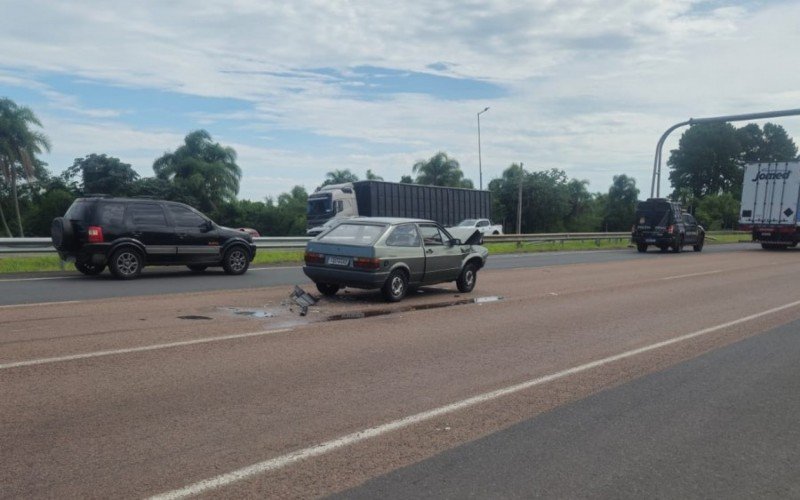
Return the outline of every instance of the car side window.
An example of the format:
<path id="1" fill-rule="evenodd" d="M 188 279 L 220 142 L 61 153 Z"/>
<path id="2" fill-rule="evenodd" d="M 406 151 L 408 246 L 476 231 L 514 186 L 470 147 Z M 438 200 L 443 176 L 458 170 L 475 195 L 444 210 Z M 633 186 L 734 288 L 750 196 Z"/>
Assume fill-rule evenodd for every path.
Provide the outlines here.
<path id="1" fill-rule="evenodd" d="M 489 226 L 489 222 L 487 221 L 479 221 L 477 225 L 479 227 L 484 227 Z"/>
<path id="2" fill-rule="evenodd" d="M 444 238 L 440 230 L 435 226 L 420 226 L 420 232 L 422 236 L 423 243 L 427 246 L 431 246 L 444 245 Z"/>
<path id="3" fill-rule="evenodd" d="M 111 227 L 120 226 L 124 223 L 125 203 L 115 203 L 103 203 L 98 211 L 100 219 L 100 226 Z"/>
<path id="4" fill-rule="evenodd" d="M 153 203 L 134 203 L 129 206 L 130 219 L 135 226 L 167 227 L 166 218 L 161 205 Z"/>
<path id="5" fill-rule="evenodd" d="M 684 214 L 683 216 L 683 220 L 685 224 L 694 225 L 696 224 L 696 221 L 691 214 Z"/>
<path id="6" fill-rule="evenodd" d="M 420 239 L 414 224 L 404 224 L 396 227 L 388 237 L 386 241 L 386 246 L 409 247 L 420 247 Z"/>
<path id="7" fill-rule="evenodd" d="M 169 205 L 168 208 L 172 217 L 175 227 L 198 228 L 206 223 L 206 219 L 189 208 L 175 205 Z"/>

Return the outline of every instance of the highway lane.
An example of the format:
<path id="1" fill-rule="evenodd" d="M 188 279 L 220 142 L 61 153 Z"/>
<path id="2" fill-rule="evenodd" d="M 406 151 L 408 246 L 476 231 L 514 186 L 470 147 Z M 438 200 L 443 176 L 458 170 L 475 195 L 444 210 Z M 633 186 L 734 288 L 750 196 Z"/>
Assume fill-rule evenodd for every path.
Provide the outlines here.
<path id="1" fill-rule="evenodd" d="M 148 268 L 139 279 L 127 282 L 121 282 L 112 278 L 107 271 L 96 277 L 81 276 L 76 272 L 51 275 L 0 277 L 0 306 L 5 305 L 66 301 L 176 293 L 187 293 L 217 290 L 251 289 L 270 286 L 311 285 L 298 266 L 278 266 L 252 269 L 242 276 L 227 276 L 220 270 L 212 269 L 200 274 L 194 273 L 182 267 Z M 486 269 L 502 269 L 536 267 L 651 259 L 674 258 L 672 254 L 664 255 L 652 251 L 642 255 L 633 250 L 554 252 L 505 255 L 491 255 Z M 751 244 L 727 244 L 723 245 L 707 245 L 702 253 L 707 255 L 743 251 L 763 251 Z"/>
<path id="2" fill-rule="evenodd" d="M 794 322 L 597 394 L 373 480 L 335 497 L 344 499 L 547 498 L 795 498 L 800 497 L 800 432 L 796 429 L 800 406 L 800 321 Z"/>
<path id="3" fill-rule="evenodd" d="M 197 492 L 211 484 L 211 497 L 308 497 L 341 491 L 574 403 L 719 348 L 800 319 L 799 263 L 792 252 L 720 252 L 711 259 L 705 253 L 658 257 L 659 267 L 643 259 L 547 267 L 485 270 L 476 296 L 504 297 L 492 302 L 452 305 L 465 297 L 451 286 L 433 287 L 398 304 L 386 305 L 374 294 L 357 292 L 323 300 L 303 318 L 287 308 L 284 287 L 106 299 L 38 307 L 6 307 L 0 315 L 0 432 L 0 497 L 139 497 L 168 492 Z M 343 312 L 362 313 L 363 319 L 331 321 Z M 725 417 L 726 405 L 718 406 L 711 417 Z M 771 429 L 791 436 L 793 425 Z M 623 425 L 610 414 L 609 425 Z"/>

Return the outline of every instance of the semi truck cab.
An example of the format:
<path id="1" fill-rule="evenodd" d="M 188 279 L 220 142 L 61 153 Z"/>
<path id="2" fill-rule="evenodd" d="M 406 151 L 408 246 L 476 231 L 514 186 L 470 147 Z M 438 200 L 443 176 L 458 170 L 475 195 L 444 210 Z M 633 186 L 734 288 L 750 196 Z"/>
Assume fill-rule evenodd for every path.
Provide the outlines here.
<path id="1" fill-rule="evenodd" d="M 358 208 L 352 183 L 325 186 L 308 197 L 307 208 L 308 236 L 314 236 L 320 233 L 325 223 L 334 218 L 348 218 L 358 216 Z"/>

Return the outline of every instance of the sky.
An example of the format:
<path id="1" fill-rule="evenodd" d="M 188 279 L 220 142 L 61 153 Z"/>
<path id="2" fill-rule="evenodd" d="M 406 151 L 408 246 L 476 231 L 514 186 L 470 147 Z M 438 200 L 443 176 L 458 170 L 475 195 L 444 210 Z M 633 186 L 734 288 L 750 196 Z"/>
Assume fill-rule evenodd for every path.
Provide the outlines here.
<path id="1" fill-rule="evenodd" d="M 143 176 L 151 176 L 154 159 L 177 148 L 190 130 L 205 129 L 219 142 L 235 148 L 243 174 L 239 198 L 255 200 L 273 198 L 299 184 L 312 192 L 331 170 L 349 169 L 363 179 L 368 169 L 390 182 L 410 173 L 414 163 L 442 151 L 458 160 L 466 177 L 479 186 L 478 112 L 489 107 L 480 117 L 480 156 L 484 187 L 512 163 L 523 162 L 526 170 L 562 169 L 571 178 L 587 180 L 591 192 L 607 192 L 615 174 L 635 177 L 643 199 L 649 196 L 655 146 L 662 133 L 673 124 L 694 118 L 800 108 L 800 1 L 653 0 L 487 0 L 387 1 L 306 0 L 102 1 L 0 0 L 0 94 L 34 110 L 53 149 L 42 157 L 56 174 L 90 153 L 108 154 L 130 164 Z M 800 143 L 800 116 L 773 119 Z M 664 161 L 679 142 L 680 129 L 665 144 Z M 662 195 L 668 194 L 667 165 L 663 165 Z"/>

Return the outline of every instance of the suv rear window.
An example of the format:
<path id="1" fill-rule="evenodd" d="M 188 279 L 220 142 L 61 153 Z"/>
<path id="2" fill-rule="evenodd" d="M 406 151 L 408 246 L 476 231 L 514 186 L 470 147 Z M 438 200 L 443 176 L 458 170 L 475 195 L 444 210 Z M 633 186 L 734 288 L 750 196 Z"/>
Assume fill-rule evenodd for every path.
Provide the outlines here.
<path id="1" fill-rule="evenodd" d="M 342 223 L 320 237 L 318 241 L 329 243 L 335 243 L 364 246 L 372 245 L 383 233 L 387 229 L 385 225 L 364 224 Z"/>
<path id="2" fill-rule="evenodd" d="M 670 215 L 672 212 L 672 208 L 669 203 L 659 202 L 640 202 L 637 207 L 636 214 L 636 224 L 640 225 L 655 226 L 664 226 L 668 224 L 670 220 Z"/>
<path id="3" fill-rule="evenodd" d="M 102 226 L 120 226 L 124 224 L 125 204 L 116 202 L 101 203 L 98 215 L 99 219 L 98 223 Z"/>
<path id="4" fill-rule="evenodd" d="M 67 211 L 64 217 L 69 220 L 88 221 L 88 220 L 96 201 L 79 199 L 74 201 Z"/>

